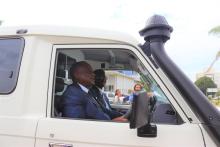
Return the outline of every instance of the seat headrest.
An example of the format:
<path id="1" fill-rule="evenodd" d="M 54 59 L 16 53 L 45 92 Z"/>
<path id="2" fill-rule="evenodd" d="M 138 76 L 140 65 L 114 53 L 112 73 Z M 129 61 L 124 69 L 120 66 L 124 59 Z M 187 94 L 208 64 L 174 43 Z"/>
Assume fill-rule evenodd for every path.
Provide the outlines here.
<path id="1" fill-rule="evenodd" d="M 64 86 L 65 84 L 63 79 L 61 78 L 56 78 L 55 92 L 62 92 L 64 90 Z"/>
<path id="2" fill-rule="evenodd" d="M 65 70 L 57 69 L 56 75 L 57 77 L 61 77 L 65 78 L 65 74 L 66 74 Z"/>

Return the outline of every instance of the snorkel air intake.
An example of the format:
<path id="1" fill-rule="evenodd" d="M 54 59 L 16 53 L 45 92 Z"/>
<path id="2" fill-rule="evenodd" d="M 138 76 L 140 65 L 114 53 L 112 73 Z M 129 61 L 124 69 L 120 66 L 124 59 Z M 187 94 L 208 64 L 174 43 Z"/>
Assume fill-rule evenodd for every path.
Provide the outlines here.
<path id="1" fill-rule="evenodd" d="M 170 40 L 170 34 L 173 30 L 173 28 L 172 27 L 168 25 L 168 23 L 164 17 L 163 16 L 155 15 L 153 16 L 149 19 L 148 20 L 145 28 L 140 31 L 140 35 L 144 37 L 145 41 L 149 41 L 148 42 L 152 41 L 152 39 L 162 39 L 163 42 L 166 42 L 169 38 Z"/>
<path id="2" fill-rule="evenodd" d="M 146 55 L 158 65 L 172 82 L 181 94 L 193 111 L 197 116 L 200 120 L 204 127 L 208 132 L 213 137 L 217 144 L 220 144 L 220 112 L 209 102 L 207 97 L 190 81 L 172 61 L 168 56 L 165 51 L 164 46 L 165 42 L 170 39 L 170 34 L 174 29 L 169 25 L 164 17 L 157 15 L 153 15 L 147 22 L 146 27 L 139 32 L 141 36 L 143 36 L 145 40 L 145 44 L 141 47 Z"/>

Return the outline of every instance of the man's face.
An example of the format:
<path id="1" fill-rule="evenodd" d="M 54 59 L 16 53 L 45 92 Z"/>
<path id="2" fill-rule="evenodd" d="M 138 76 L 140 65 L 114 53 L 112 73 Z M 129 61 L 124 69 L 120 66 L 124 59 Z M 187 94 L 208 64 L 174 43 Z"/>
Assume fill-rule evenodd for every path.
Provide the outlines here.
<path id="1" fill-rule="evenodd" d="M 106 83 L 106 79 L 107 79 L 105 75 L 98 77 L 96 77 L 95 81 L 95 85 L 99 87 L 99 88 L 103 88 L 104 87 Z"/>
<path id="2" fill-rule="evenodd" d="M 74 74 L 74 76 L 77 82 L 81 84 L 86 87 L 92 87 L 90 86 L 94 85 L 94 75 L 92 67 L 88 64 L 83 64 L 82 66 L 78 68 Z"/>

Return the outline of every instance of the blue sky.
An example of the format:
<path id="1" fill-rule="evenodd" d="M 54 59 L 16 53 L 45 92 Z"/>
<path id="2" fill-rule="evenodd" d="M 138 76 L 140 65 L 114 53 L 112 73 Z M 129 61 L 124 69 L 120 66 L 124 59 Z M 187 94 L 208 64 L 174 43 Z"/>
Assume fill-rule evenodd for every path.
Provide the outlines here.
<path id="1" fill-rule="evenodd" d="M 170 56 L 175 62 L 185 73 L 188 76 L 194 81 L 196 73 L 203 70 L 209 66 L 217 53 L 220 49 L 220 38 L 208 34 L 208 32 L 211 28 L 220 24 L 220 14 L 219 12 L 220 0 L 142 0 L 61 0 L 20 0 L 18 1 L 8 0 L 6 1 L 1 1 L 0 10 L 0 19 L 3 20 L 3 26 L 39 25 L 52 25 L 73 26 L 92 27 L 110 30 L 122 31 L 132 35 L 141 42 L 144 40 L 139 36 L 138 31 L 144 27 L 147 18 L 155 14 L 159 14 L 165 16 L 169 23 L 174 28 L 174 32 L 171 35 L 171 40 L 168 41 L 166 45 L 166 50 Z M 214 68 L 220 71 L 220 61 L 215 64 Z"/>

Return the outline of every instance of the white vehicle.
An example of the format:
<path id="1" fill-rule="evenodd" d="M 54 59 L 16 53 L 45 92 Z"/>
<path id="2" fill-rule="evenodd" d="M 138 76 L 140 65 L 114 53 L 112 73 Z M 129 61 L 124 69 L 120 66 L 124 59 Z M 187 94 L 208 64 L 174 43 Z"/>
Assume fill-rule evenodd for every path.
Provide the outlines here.
<path id="1" fill-rule="evenodd" d="M 167 23 L 165 18 L 156 15 L 149 19 L 147 26 L 140 33 L 146 40 L 145 44 L 141 45 L 128 35 L 115 32 L 110 32 L 101 30 L 77 28 L 45 27 L 30 27 L 0 28 L 0 146 L 5 147 L 112 147 L 205 147 L 214 147 L 220 146 L 220 113 L 194 85 L 175 65 L 166 54 L 164 50 L 164 44 L 169 38 L 172 29 Z M 92 65 L 93 69 L 127 70 L 131 70 L 140 75 L 141 79 L 148 89 L 158 94 L 162 100 L 151 99 L 144 93 L 140 93 L 135 99 L 132 106 L 130 121 L 126 123 L 88 119 L 64 118 L 60 110 L 60 101 L 62 98 L 62 94 L 68 84 L 72 84 L 68 73 L 70 65 L 77 61 L 86 61 Z M 127 83 L 119 82 L 122 85 Z"/>

